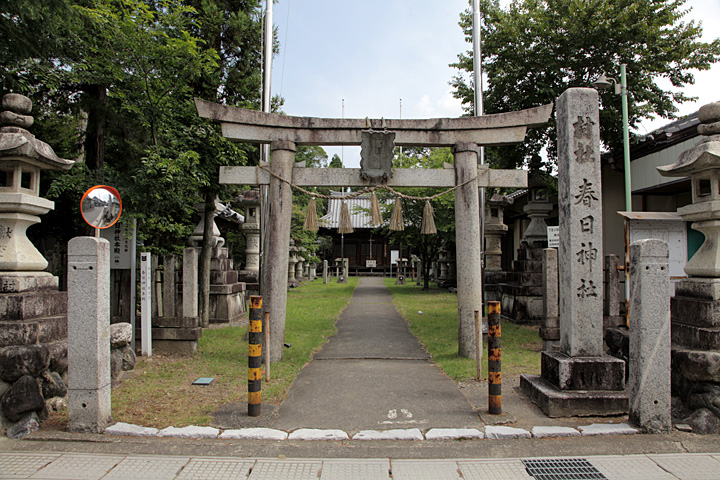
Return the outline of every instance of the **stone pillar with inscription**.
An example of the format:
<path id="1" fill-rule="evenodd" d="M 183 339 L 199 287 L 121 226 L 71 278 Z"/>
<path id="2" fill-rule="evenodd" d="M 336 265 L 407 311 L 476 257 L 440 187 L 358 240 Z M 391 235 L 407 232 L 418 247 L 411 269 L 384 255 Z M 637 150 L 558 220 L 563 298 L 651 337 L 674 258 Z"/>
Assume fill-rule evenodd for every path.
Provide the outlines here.
<path id="1" fill-rule="evenodd" d="M 598 92 L 588 88 L 574 88 L 566 91 L 558 98 L 557 109 L 560 243 L 558 254 L 560 352 L 542 352 L 541 375 L 521 375 L 521 388 L 550 417 L 622 414 L 628 410 L 628 399 L 625 393 L 625 362 L 603 354 L 603 296 L 602 211 L 599 130 Z"/>
<path id="2" fill-rule="evenodd" d="M 67 392 L 67 293 L 58 291 L 58 277 L 44 271 L 48 263 L 26 236 L 26 229 L 40 222 L 40 217 L 54 208 L 54 202 L 40 197 L 40 170 L 63 170 L 71 168 L 75 162 L 59 158 L 48 144 L 39 140 L 28 130 L 33 123 L 31 99 L 17 94 L 6 94 L 2 99 L 0 138 L 0 332 L 0 384 L 3 394 L 0 424 L 2 431 L 18 421 L 37 426 L 37 415 L 47 415 L 46 403 L 51 404 L 54 397 L 64 397 Z"/>

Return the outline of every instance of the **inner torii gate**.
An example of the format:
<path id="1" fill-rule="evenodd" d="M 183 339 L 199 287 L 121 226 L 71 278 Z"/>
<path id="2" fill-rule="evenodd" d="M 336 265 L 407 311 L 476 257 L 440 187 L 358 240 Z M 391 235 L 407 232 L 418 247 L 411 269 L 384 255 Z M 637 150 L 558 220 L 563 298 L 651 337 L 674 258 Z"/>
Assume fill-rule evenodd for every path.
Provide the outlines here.
<path id="1" fill-rule="evenodd" d="M 475 355 L 474 311 L 482 308 L 482 279 L 480 237 L 480 212 L 478 187 L 527 187 L 527 172 L 522 170 L 500 170 L 478 165 L 479 146 L 509 145 L 523 142 L 528 128 L 540 126 L 547 122 L 552 111 L 553 104 L 515 112 L 473 117 L 413 120 L 328 119 L 305 117 L 295 117 L 231 107 L 197 99 L 195 103 L 199 116 L 220 123 L 223 135 L 232 141 L 271 144 L 270 172 L 258 167 L 220 167 L 220 184 L 269 185 L 269 224 L 266 229 L 268 239 L 262 278 L 265 311 L 271 312 L 270 344 L 271 362 L 282 360 L 285 328 L 287 296 L 287 277 L 292 205 L 292 188 L 288 182 L 301 187 L 371 187 L 373 181 L 362 174 L 362 169 L 328 169 L 306 168 L 294 165 L 296 145 L 334 146 L 339 145 L 361 145 L 364 131 L 395 133 L 395 146 L 453 147 L 454 165 L 443 169 L 392 169 L 392 174 L 382 182 L 392 187 L 428 187 L 449 188 L 461 185 L 455 192 L 456 258 L 460 259 L 457 270 L 458 293 L 458 329 L 459 355 L 469 357 Z"/>

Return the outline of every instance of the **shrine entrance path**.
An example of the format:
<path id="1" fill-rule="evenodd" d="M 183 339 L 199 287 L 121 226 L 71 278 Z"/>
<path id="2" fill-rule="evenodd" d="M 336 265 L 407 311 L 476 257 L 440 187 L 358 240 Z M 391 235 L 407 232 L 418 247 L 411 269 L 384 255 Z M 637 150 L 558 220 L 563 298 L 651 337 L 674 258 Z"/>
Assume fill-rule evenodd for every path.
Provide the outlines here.
<path id="1" fill-rule="evenodd" d="M 461 393 L 457 385 L 429 361 L 429 356 L 419 343 L 393 305 L 391 294 L 379 278 L 362 277 L 348 306 L 341 315 L 337 323 L 338 331 L 301 371 L 290 389 L 288 397 L 280 406 L 271 426 L 283 430 L 302 428 L 340 429 L 349 432 L 371 429 L 384 430 L 399 428 L 477 428 L 483 425 L 473 408 Z"/>

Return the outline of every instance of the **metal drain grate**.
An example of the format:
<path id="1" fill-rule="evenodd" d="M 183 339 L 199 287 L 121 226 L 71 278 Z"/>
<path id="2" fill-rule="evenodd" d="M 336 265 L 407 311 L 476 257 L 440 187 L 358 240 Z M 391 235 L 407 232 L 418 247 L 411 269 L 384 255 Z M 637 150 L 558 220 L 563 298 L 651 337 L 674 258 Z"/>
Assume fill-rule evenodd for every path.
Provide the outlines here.
<path id="1" fill-rule="evenodd" d="M 528 473 L 537 480 L 609 480 L 585 459 L 537 459 L 533 460 L 522 460 Z"/>

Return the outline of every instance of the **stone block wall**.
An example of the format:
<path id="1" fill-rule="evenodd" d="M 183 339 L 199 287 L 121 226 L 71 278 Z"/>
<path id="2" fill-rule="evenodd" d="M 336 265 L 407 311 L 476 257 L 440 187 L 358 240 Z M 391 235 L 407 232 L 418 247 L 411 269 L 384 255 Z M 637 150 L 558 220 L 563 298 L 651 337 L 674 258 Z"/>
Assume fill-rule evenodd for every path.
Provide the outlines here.
<path id="1" fill-rule="evenodd" d="M 67 352 L 67 293 L 57 291 L 58 277 L 29 275 L 25 276 L 4 276 L 0 281 L 3 291 L 0 295 L 0 400 L 1 407 L 0 426 L 3 430 L 19 422 L 27 421 L 31 418 L 47 419 L 49 409 L 59 409 L 66 405 L 68 361 Z"/>

